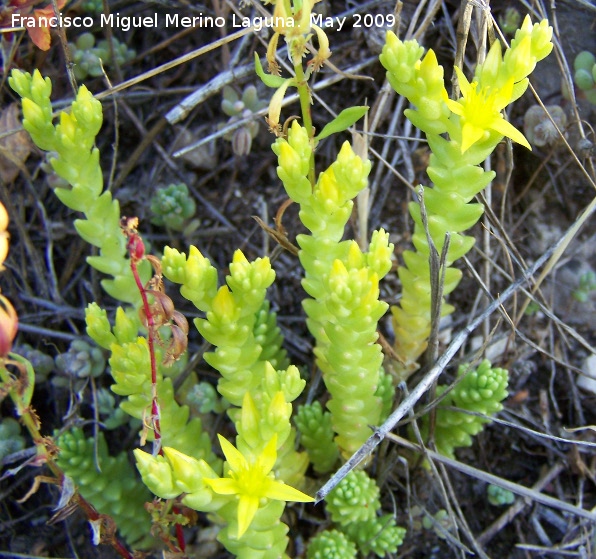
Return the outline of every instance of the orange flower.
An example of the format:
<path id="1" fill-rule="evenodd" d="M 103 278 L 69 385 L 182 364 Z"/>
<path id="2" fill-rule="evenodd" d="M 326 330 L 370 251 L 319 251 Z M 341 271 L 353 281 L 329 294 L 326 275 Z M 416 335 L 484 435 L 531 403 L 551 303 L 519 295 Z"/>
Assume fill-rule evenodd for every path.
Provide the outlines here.
<path id="1" fill-rule="evenodd" d="M 4 270 L 3 262 L 5 261 L 8 252 L 9 240 L 9 235 L 6 230 L 8 225 L 8 215 L 4 206 L 0 202 L 0 271 Z"/>
<path id="2" fill-rule="evenodd" d="M 6 357 L 12 348 L 12 343 L 17 334 L 18 326 L 18 317 L 16 312 L 9 300 L 2 295 L 0 295 L 0 357 L 2 358 Z"/>

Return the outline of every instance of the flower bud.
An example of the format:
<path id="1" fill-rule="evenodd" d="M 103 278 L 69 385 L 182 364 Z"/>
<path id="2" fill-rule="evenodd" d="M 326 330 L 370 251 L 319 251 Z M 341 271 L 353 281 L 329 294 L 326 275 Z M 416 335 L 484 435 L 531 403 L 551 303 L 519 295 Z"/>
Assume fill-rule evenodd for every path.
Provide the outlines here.
<path id="1" fill-rule="evenodd" d="M 294 79 L 287 79 L 275 92 L 272 97 L 269 106 L 269 112 L 267 120 L 270 130 L 279 135 L 281 127 L 280 122 L 280 115 L 283 102 L 288 87 L 294 84 Z"/>
<path id="2" fill-rule="evenodd" d="M 87 333 L 97 344 L 105 349 L 110 349 L 110 346 L 117 341 L 115 336 L 111 332 L 109 322 L 106 311 L 102 309 L 95 303 L 90 303 L 86 309 L 85 316 L 87 327 L 86 329 Z"/>
<path id="3" fill-rule="evenodd" d="M 80 126 L 85 130 L 85 135 L 94 138 L 100 130 L 103 121 L 102 108 L 101 104 L 88 90 L 84 84 L 79 89 L 76 100 L 73 104 L 72 108 L 72 112 Z"/>
<path id="4" fill-rule="evenodd" d="M 51 97 L 52 85 L 50 78 L 48 77 L 43 78 L 40 72 L 36 69 L 31 77 L 28 74 L 25 75 L 29 78 L 30 77 L 30 88 L 31 96 L 36 102 L 40 103 L 42 99 Z"/>
<path id="5" fill-rule="evenodd" d="M 137 338 L 138 332 L 138 325 L 137 321 L 133 319 L 125 312 L 123 308 L 119 307 L 116 312 L 115 322 L 113 330 L 115 336 L 119 344 L 130 342 L 134 342 Z"/>
<path id="6" fill-rule="evenodd" d="M 157 496 L 165 499 L 176 498 L 181 492 L 174 484 L 171 467 L 163 456 L 153 456 L 139 449 L 135 449 L 133 452 L 135 456 L 137 468 L 139 471 L 146 486 Z"/>
<path id="7" fill-rule="evenodd" d="M 5 358 L 11 350 L 13 341 L 16 336 L 18 329 L 18 317 L 14 308 L 8 299 L 1 295 L 0 296 L 0 357 Z"/>
<path id="8" fill-rule="evenodd" d="M 8 225 L 8 215 L 4 206 L 0 202 L 0 271 L 4 270 L 3 262 L 5 261 L 8 251 L 9 241 L 9 235 L 6 230 Z"/>
<path id="9" fill-rule="evenodd" d="M 173 475 L 175 485 L 181 492 L 192 493 L 205 488 L 203 477 L 216 478 L 216 474 L 204 460 L 198 460 L 170 447 L 164 447 L 163 452 L 170 464 Z"/>

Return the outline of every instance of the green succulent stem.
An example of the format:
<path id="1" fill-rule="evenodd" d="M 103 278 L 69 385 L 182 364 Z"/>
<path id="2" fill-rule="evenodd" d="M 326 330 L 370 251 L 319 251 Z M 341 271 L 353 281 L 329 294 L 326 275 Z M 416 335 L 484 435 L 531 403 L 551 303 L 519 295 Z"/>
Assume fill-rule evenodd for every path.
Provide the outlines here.
<path id="1" fill-rule="evenodd" d="M 304 72 L 301 59 L 294 67 L 301 110 L 302 119 L 304 127 L 308 132 L 309 137 L 313 143 L 314 141 L 314 130 L 311 113 L 311 95 L 306 76 Z M 311 185 L 315 186 L 315 170 L 314 149 L 311 153 L 309 164 L 309 172 L 308 177 Z"/>
<path id="2" fill-rule="evenodd" d="M 448 386 L 442 385 L 437 387 L 437 396 L 444 396 L 436 411 L 433 435 L 437 451 L 444 455 L 454 459 L 455 448 L 471 446 L 472 442 L 472 437 L 481 432 L 485 425 L 491 422 L 491 416 L 502 410 L 502 401 L 507 397 L 508 371 L 502 368 L 492 367 L 488 360 L 483 360 L 475 370 L 466 365 L 460 366 L 458 370 L 457 382 L 453 389 L 448 391 Z M 421 433 L 424 440 L 428 437 L 431 431 L 429 414 L 421 419 Z"/>
<path id="3" fill-rule="evenodd" d="M 406 97 L 414 107 L 405 111 L 407 118 L 426 135 L 431 152 L 428 174 L 434 187 L 424 187 L 423 197 L 427 218 L 424 224 L 420 205 L 415 202 L 409 203 L 409 211 L 415 223 L 413 238 L 415 251 L 404 251 L 404 265 L 397 269 L 403 288 L 400 304 L 391 308 L 396 341 L 395 346 L 402 364 L 397 366 L 397 373 L 402 381 L 418 368 L 418 360 L 426 348 L 432 321 L 431 301 L 430 250 L 427 233 L 440 254 L 448 234 L 451 241 L 447 253 L 443 294 L 447 295 L 458 286 L 462 273 L 452 265 L 472 248 L 475 238 L 463 234 L 479 220 L 484 210 L 482 205 L 471 200 L 494 179 L 495 172 L 485 172 L 481 165 L 505 136 L 529 148 L 528 142 L 520 132 L 503 118 L 502 110 L 522 95 L 528 86 L 528 77 L 538 61 L 546 57 L 552 49 L 552 30 L 546 21 L 532 25 L 528 16 L 503 55 L 499 41 L 494 42 L 483 64 L 478 65 L 471 84 L 460 69 L 456 68 L 462 96 L 459 100 L 450 100 L 444 86 L 443 69 L 438 63 L 434 52 L 430 49 L 423 58 L 424 49 L 415 41 L 401 41 L 390 31 L 380 59 L 387 72 L 387 78 L 396 92 Z M 453 312 L 453 306 L 442 304 L 442 315 Z"/>
<path id="4" fill-rule="evenodd" d="M 388 235 L 382 230 L 373 233 L 368 252 L 362 253 L 356 241 L 341 241 L 356 195 L 366 187 L 371 163 L 356 156 L 348 142 L 344 143 L 336 161 L 320 175 L 313 191 L 308 178 L 312 153 L 308 130 L 293 121 L 287 140 L 279 138 L 272 148 L 278 156 L 278 174 L 290 198 L 300 205 L 299 217 L 311 234 L 297 236 L 300 260 L 305 272 L 302 284 L 309 297 L 302 302 L 308 318 L 307 325 L 316 342 L 314 352 L 326 386 L 332 397 L 327 406 L 332 415 L 332 424 L 337 436 L 335 440 L 344 456 L 350 456 L 370 435 L 369 425 L 378 424 L 382 407 L 376 392 L 379 385 L 382 352 L 377 340 L 377 323 L 388 307 L 379 300 L 379 281 L 390 269 L 393 246 L 388 241 Z"/>
<path id="5" fill-rule="evenodd" d="M 218 384 L 218 391 L 233 406 L 228 412 L 238 431 L 237 447 L 247 455 L 258 456 L 273 435 L 277 435 L 278 449 L 277 473 L 289 484 L 300 485 L 308 463 L 307 455 L 294 451 L 295 430 L 291 423 L 292 403 L 303 390 L 305 383 L 296 367 L 287 364 L 285 352 L 281 350 L 282 337 L 265 298 L 267 289 L 274 280 L 275 275 L 268 258 L 259 258 L 250 263 L 239 249 L 235 252 L 226 284 L 218 287 L 216 269 L 195 247 L 191 247 L 188 255 L 167 247 L 162 262 L 164 277 L 181 285 L 180 292 L 205 314 L 205 318 L 195 319 L 195 325 L 202 336 L 215 346 L 215 350 L 205 355 L 205 360 L 221 374 Z M 238 409 L 242 407 L 245 411 L 245 419 Z M 248 393 L 251 402 L 244 402 Z M 247 418 L 255 414 L 249 423 Z"/>
<path id="6" fill-rule="evenodd" d="M 127 256 L 126 240 L 121 230 L 119 204 L 108 190 L 103 190 L 103 177 L 99 159 L 99 150 L 94 146 L 95 138 L 101 127 L 103 120 L 101 103 L 93 97 L 84 85 L 80 87 L 69 112 L 61 111 L 58 124 L 54 126 L 51 99 L 52 84 L 49 78 L 43 78 L 37 69 L 33 75 L 14 69 L 9 79 L 9 84 L 22 98 L 23 126 L 30 134 L 33 141 L 39 148 L 51 154 L 50 163 L 55 172 L 71 185 L 72 189 L 56 188 L 55 194 L 67 208 L 84 213 L 85 219 L 75 219 L 75 227 L 80 236 L 89 243 L 99 248 L 99 255 L 87 257 L 87 262 L 98 271 L 110 275 L 113 279 L 104 279 L 101 283 L 105 291 L 117 300 L 137 305 L 140 301 Z M 145 282 L 149 278 L 150 266 L 145 262 L 139 271 Z"/>
<path id="7" fill-rule="evenodd" d="M 61 449 L 56 463 L 65 474 L 75 480 L 81 495 L 91 503 L 100 513 L 109 515 L 113 518 L 121 533 L 129 545 L 133 545 L 139 549 L 149 547 L 157 543 L 150 535 L 151 519 L 144 509 L 144 503 L 151 500 L 151 494 L 140 482 L 129 462 L 125 451 L 114 457 L 109 455 L 103 433 L 99 433 L 97 442 L 92 438 L 86 438 L 81 428 L 75 428 L 57 437 L 56 444 Z"/>

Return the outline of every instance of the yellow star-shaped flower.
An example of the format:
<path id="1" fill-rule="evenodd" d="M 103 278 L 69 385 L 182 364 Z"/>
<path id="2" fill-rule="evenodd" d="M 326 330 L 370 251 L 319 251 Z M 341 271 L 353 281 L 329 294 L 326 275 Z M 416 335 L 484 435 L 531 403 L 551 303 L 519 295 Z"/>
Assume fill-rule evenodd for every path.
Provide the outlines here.
<path id="1" fill-rule="evenodd" d="M 465 152 L 475 143 L 483 139 L 489 130 L 493 130 L 504 136 L 508 137 L 531 150 L 530 145 L 522 133 L 510 123 L 504 119 L 501 110 L 511 102 L 513 95 L 514 83 L 512 78 L 505 83 L 503 87 L 498 88 L 487 86 L 478 88 L 478 83 L 474 81 L 470 84 L 460 69 L 456 67 L 455 70 L 457 74 L 462 96 L 458 101 L 448 100 L 446 102 L 450 110 L 461 118 L 462 126 L 461 153 Z"/>
<path id="2" fill-rule="evenodd" d="M 249 527 L 258 509 L 262 504 L 264 499 L 301 502 L 313 502 L 314 499 L 298 490 L 275 480 L 271 472 L 277 457 L 276 447 L 277 441 L 276 435 L 270 440 L 256 460 L 250 462 L 230 443 L 222 436 L 218 435 L 221 447 L 226 458 L 228 467 L 227 477 L 215 479 L 204 479 L 205 483 L 211 487 L 214 492 L 223 495 L 237 495 L 239 499 L 238 506 L 238 538 L 241 538 Z"/>

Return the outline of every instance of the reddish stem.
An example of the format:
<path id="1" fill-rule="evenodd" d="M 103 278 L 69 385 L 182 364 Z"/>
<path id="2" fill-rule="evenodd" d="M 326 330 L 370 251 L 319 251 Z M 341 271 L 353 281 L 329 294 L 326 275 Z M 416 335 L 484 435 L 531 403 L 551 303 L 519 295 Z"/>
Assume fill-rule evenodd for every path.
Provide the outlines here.
<path id="1" fill-rule="evenodd" d="M 185 539 L 184 540 L 184 535 L 181 524 L 177 523 L 175 526 L 176 537 L 180 551 L 184 552 L 186 548 Z M 174 508 L 174 512 L 177 512 L 178 508 Z"/>
<path id="2" fill-rule="evenodd" d="M 154 337 L 155 337 L 156 327 L 147 296 L 147 292 L 139 276 L 137 265 L 137 261 L 141 259 L 144 254 L 144 248 L 142 240 L 136 233 L 130 235 L 128 246 L 132 273 L 141 296 L 145 315 L 147 320 L 148 336 L 148 345 L 150 357 L 152 392 L 151 417 L 154 431 L 153 452 L 154 455 L 162 455 L 161 443 L 160 416 L 157 392 L 157 368 L 155 356 Z"/>
<path id="3" fill-rule="evenodd" d="M 160 415 L 157 392 L 157 368 L 155 354 L 154 340 L 157 333 L 157 329 L 154 317 L 150 307 L 147 295 L 147 291 L 140 278 L 137 266 L 137 262 L 144 258 L 144 245 L 142 239 L 136 232 L 131 232 L 129 236 L 127 247 L 129 252 L 131 264 L 131 269 L 142 300 L 144 312 L 147 321 L 148 335 L 148 345 L 150 357 L 152 392 L 152 399 L 151 414 L 154 432 L 153 455 L 163 455 L 161 444 Z M 184 552 L 186 546 L 181 524 L 176 523 L 175 527 L 176 537 L 180 551 Z"/>
<path id="4" fill-rule="evenodd" d="M 105 515 L 100 515 L 94 507 L 85 499 L 79 494 L 77 496 L 77 503 L 84 513 L 90 522 L 95 522 L 103 518 L 114 526 L 115 531 L 115 526 L 114 521 Z M 124 559 L 134 559 L 134 555 L 130 553 L 124 545 L 117 539 L 113 533 L 109 533 L 107 540 L 103 542 L 109 545 Z"/>

